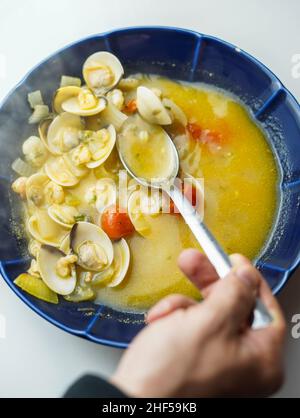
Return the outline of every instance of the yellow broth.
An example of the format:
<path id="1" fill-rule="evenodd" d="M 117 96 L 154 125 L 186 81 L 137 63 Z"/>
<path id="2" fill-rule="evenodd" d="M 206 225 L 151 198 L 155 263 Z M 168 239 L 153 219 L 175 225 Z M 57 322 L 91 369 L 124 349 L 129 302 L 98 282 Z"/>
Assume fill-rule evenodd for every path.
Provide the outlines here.
<path id="1" fill-rule="evenodd" d="M 278 173 L 274 156 L 262 130 L 256 125 L 245 107 L 232 97 L 220 91 L 208 89 L 204 86 L 181 84 L 166 79 L 145 77 L 142 85 L 158 88 L 184 111 L 190 123 L 201 126 L 201 138 L 196 140 L 192 138 L 187 141 L 176 129 L 170 132 L 176 144 L 181 150 L 181 169 L 197 178 L 204 178 L 205 192 L 205 221 L 228 254 L 238 252 L 252 259 L 257 255 L 265 243 L 270 231 L 276 211 Z M 130 269 L 124 282 L 116 288 L 99 288 L 97 301 L 112 306 L 127 310 L 147 309 L 165 295 L 175 292 L 198 298 L 200 294 L 181 273 L 177 266 L 177 257 L 183 249 L 191 247 L 199 248 L 196 241 L 179 215 L 162 214 L 148 219 L 151 224 L 151 232 L 149 237 L 145 238 L 136 233 L 127 240 L 131 251 Z M 117 164 L 117 159 L 111 159 L 111 165 Z"/>

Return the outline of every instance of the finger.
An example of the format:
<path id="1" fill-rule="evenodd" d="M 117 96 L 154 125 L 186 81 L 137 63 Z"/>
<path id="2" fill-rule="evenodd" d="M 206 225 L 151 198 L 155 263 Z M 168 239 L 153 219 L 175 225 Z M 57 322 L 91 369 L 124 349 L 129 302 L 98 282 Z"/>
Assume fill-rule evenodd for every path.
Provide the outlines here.
<path id="1" fill-rule="evenodd" d="M 256 274 L 258 281 L 259 279 L 258 295 L 269 311 L 273 318 L 271 325 L 273 327 L 279 328 L 283 331 L 282 333 L 283 335 L 286 327 L 285 319 L 280 306 L 273 294 L 268 284 L 260 272 L 256 269 Z M 234 265 L 234 268 L 243 264 L 247 264 L 251 265 L 250 261 L 242 255 L 238 254 L 234 254 L 230 257 Z"/>
<path id="2" fill-rule="evenodd" d="M 247 258 L 244 256 L 240 254 L 234 253 L 235 254 L 231 254 L 229 257 L 231 261 L 233 268 L 243 265 L 252 265 L 251 261 Z"/>
<path id="3" fill-rule="evenodd" d="M 193 249 L 187 249 L 182 252 L 179 257 L 178 262 L 179 267 L 182 271 L 197 288 L 201 290 L 201 292 L 204 297 L 209 293 L 210 286 L 216 282 L 219 278 L 217 272 L 208 259 L 205 255 L 197 250 Z"/>
<path id="4" fill-rule="evenodd" d="M 248 348 L 245 352 L 248 357 L 249 354 L 249 346 L 260 369 L 258 383 L 261 381 L 264 387 L 269 389 L 270 394 L 277 390 L 281 386 L 283 379 L 284 372 L 283 374 L 284 367 L 283 363 L 284 343 L 286 332 L 286 323 L 281 309 L 276 299 L 273 295 L 267 283 L 261 275 L 259 288 L 258 292 L 259 296 L 273 317 L 273 320 L 270 325 L 264 328 L 256 330 L 249 328 L 246 333 L 241 334 L 241 338 L 248 343 L 243 346 Z M 248 344 L 250 340 L 252 344 Z"/>
<path id="5" fill-rule="evenodd" d="M 195 300 L 179 294 L 174 294 L 164 298 L 151 308 L 148 313 L 146 318 L 146 322 L 149 323 L 153 322 L 173 312 L 178 309 L 185 309 L 198 303 Z"/>
<path id="6" fill-rule="evenodd" d="M 252 313 L 255 303 L 256 296 L 260 283 L 260 274 L 248 261 L 234 267 L 234 268 L 224 279 L 219 281 L 214 285 L 213 289 L 204 303 L 215 315 L 220 324 L 225 329 L 231 332 L 239 332 Z"/>
<path id="7" fill-rule="evenodd" d="M 285 319 L 283 313 L 279 304 L 277 300 L 272 293 L 272 292 L 269 286 L 262 276 L 261 275 L 261 280 L 259 290 L 259 295 L 261 299 L 267 308 L 270 312 L 273 318 L 273 320 L 271 324 L 271 326 L 279 328 L 285 328 Z"/>

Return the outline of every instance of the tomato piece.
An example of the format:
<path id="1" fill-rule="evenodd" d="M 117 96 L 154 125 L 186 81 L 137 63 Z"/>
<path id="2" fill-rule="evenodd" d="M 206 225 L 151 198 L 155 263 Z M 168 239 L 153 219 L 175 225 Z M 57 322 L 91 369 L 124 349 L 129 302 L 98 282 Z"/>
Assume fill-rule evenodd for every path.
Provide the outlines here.
<path id="1" fill-rule="evenodd" d="M 193 139 L 198 140 L 200 139 L 202 131 L 201 127 L 196 123 L 188 123 L 187 125 L 187 129 L 190 134 L 191 135 Z"/>
<path id="2" fill-rule="evenodd" d="M 222 141 L 223 135 L 219 132 L 211 130 L 207 130 L 205 133 L 205 135 L 203 138 L 203 142 L 208 144 L 211 143 L 220 144 Z"/>
<path id="3" fill-rule="evenodd" d="M 119 207 L 112 205 L 105 210 L 102 215 L 101 220 L 101 227 L 107 234 L 111 239 L 119 239 L 131 235 L 135 230 L 133 225 L 128 214 L 124 211 L 120 211 Z"/>
<path id="4" fill-rule="evenodd" d="M 189 133 L 194 140 L 200 140 L 203 144 L 207 144 L 209 145 L 211 143 L 218 144 L 222 143 L 224 136 L 220 131 L 218 131 L 207 129 L 203 129 L 196 123 L 188 123 L 187 125 L 187 129 Z M 223 125 L 220 125 L 221 129 Z"/>
<path id="5" fill-rule="evenodd" d="M 129 103 L 125 104 L 124 111 L 127 113 L 131 114 L 136 112 L 137 108 L 137 103 L 135 99 L 133 99 L 129 101 L 127 102 Z"/>

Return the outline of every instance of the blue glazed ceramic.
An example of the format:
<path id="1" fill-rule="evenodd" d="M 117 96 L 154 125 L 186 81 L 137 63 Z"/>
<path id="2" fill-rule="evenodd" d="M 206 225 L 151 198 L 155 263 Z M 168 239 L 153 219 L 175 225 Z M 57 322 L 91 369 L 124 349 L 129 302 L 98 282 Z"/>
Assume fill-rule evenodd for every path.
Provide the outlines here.
<path id="1" fill-rule="evenodd" d="M 280 290 L 299 263 L 300 245 L 300 216 L 299 201 L 300 179 L 300 113 L 298 103 L 272 72 L 254 58 L 234 46 L 215 38 L 187 30 L 162 27 L 138 27 L 118 30 L 90 37 L 75 43 L 55 53 L 32 70 L 3 101 L 0 111 L 0 191 L 1 195 L 0 208 L 0 270 L 4 279 L 14 292 L 29 306 L 36 312 L 49 321 L 64 330 L 92 341 L 117 347 L 126 347 L 143 326 L 143 315 L 121 313 L 103 306 L 98 306 L 90 302 L 75 304 L 67 302 L 62 299 L 58 305 L 48 304 L 22 292 L 13 282 L 14 278 L 28 267 L 29 258 L 21 231 L 19 239 L 12 232 L 12 225 L 21 222 L 18 206 L 18 199 L 9 192 L 12 175 L 11 164 L 21 151 L 21 142 L 36 129 L 28 126 L 27 121 L 30 112 L 27 100 L 27 93 L 40 88 L 48 103 L 63 74 L 78 76 L 85 58 L 96 51 L 107 50 L 117 55 L 123 64 L 127 74 L 138 72 L 156 73 L 175 79 L 205 82 L 225 89 L 233 93 L 249 106 L 254 118 L 265 128 L 277 159 L 281 174 L 280 191 L 281 199 L 274 227 L 267 243 L 255 263 L 265 276 L 275 293 Z"/>

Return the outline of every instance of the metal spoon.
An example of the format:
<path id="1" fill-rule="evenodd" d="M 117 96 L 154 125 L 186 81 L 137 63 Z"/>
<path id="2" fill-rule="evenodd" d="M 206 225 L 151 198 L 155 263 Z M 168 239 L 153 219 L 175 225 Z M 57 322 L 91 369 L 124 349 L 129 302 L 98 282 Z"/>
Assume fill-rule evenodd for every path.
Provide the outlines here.
<path id="1" fill-rule="evenodd" d="M 151 187 L 165 191 L 171 198 L 181 214 L 210 261 L 215 268 L 221 280 L 230 272 L 232 265 L 229 258 L 215 238 L 204 223 L 189 201 L 182 192 L 176 185 L 176 179 L 179 169 L 179 158 L 176 147 L 168 134 L 164 131 L 170 149 L 172 153 L 173 165 L 172 169 L 168 178 L 160 179 L 153 179 L 149 180 L 138 176 L 127 163 L 126 158 L 122 155 L 121 148 L 117 139 L 117 147 L 121 161 L 126 169 L 135 180 L 140 184 L 147 187 Z M 253 315 L 252 329 L 258 329 L 263 328 L 269 325 L 273 319 L 261 300 L 257 297 Z"/>

